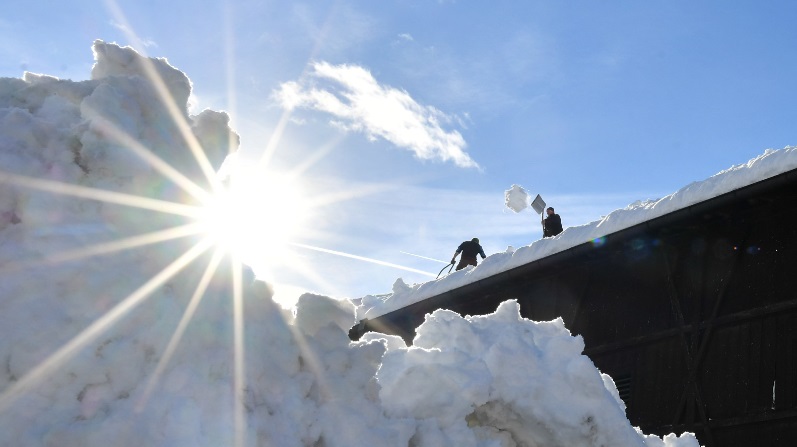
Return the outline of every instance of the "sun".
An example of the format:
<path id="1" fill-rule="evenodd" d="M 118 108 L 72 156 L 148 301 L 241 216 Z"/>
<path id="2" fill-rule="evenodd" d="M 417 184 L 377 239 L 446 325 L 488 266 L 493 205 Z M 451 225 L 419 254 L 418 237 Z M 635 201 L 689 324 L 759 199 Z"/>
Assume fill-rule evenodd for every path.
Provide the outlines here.
<path id="1" fill-rule="evenodd" d="M 204 234 L 219 248 L 237 257 L 245 263 L 270 264 L 284 259 L 291 243 L 306 230 L 310 208 L 308 199 L 304 194 L 298 179 L 274 172 L 254 172 L 237 168 L 225 184 L 214 192 L 202 206 L 198 221 Z"/>

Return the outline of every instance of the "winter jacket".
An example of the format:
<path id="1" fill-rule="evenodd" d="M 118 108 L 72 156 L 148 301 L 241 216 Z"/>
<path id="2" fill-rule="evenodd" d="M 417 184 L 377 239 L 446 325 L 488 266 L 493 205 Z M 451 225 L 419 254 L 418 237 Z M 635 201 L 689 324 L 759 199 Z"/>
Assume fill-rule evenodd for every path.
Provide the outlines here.
<path id="1" fill-rule="evenodd" d="M 550 215 L 545 219 L 544 230 L 544 237 L 548 237 L 555 236 L 563 231 L 560 215 L 554 213 Z"/>

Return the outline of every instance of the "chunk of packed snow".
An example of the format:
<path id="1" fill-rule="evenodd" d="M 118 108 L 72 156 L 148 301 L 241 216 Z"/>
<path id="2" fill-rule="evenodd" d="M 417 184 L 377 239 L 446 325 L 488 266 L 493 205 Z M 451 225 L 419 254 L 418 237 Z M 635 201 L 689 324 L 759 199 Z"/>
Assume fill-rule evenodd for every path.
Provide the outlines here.
<path id="1" fill-rule="evenodd" d="M 518 213 L 527 208 L 529 205 L 530 196 L 520 185 L 513 185 L 509 190 L 505 191 L 505 205 L 509 208 Z"/>

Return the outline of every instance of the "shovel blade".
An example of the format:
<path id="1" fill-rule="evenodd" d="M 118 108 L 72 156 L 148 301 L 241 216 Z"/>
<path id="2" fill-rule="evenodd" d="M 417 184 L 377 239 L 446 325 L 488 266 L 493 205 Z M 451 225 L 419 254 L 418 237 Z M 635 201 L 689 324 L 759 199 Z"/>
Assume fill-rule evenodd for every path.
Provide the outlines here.
<path id="1" fill-rule="evenodd" d="M 537 214 L 542 214 L 545 209 L 546 204 L 539 194 L 538 194 L 532 202 L 531 206 Z"/>

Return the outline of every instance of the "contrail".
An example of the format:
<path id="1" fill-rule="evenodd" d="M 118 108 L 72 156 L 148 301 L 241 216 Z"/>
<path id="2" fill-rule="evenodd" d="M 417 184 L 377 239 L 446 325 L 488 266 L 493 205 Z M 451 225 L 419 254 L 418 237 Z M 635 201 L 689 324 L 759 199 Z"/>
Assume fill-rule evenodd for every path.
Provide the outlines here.
<path id="1" fill-rule="evenodd" d="M 444 261 L 437 259 L 419 255 L 407 252 L 401 251 L 399 252 L 401 253 L 420 258 L 438 262 L 446 264 L 448 264 L 451 262 Z"/>
<path id="2" fill-rule="evenodd" d="M 382 261 L 352 254 L 303 244 L 290 242 L 289 244 L 298 247 L 317 251 L 336 255 L 364 261 L 408 271 L 417 273 L 432 277 L 436 276 L 431 273 L 416 269 Z"/>

